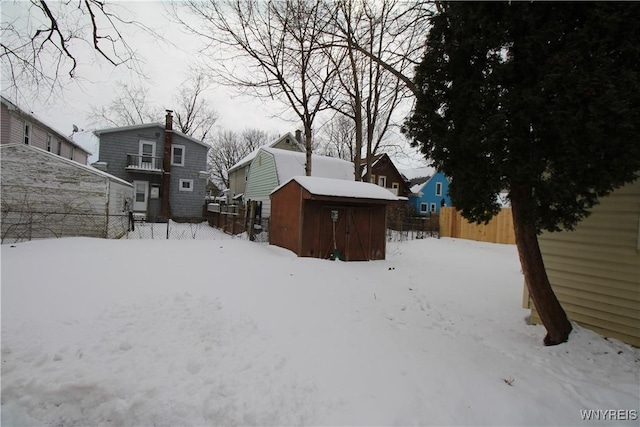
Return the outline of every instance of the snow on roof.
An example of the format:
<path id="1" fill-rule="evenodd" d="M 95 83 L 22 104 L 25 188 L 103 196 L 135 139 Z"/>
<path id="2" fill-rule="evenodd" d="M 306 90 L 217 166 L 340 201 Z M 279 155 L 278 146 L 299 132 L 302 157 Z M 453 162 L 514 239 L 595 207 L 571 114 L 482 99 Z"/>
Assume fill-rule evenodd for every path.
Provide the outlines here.
<path id="1" fill-rule="evenodd" d="M 270 143 L 261 146 L 255 149 L 250 153 L 241 159 L 232 166 L 230 167 L 228 171 L 232 171 L 242 166 L 251 162 L 257 155 L 261 148 L 273 147 L 283 140 L 287 138 L 291 139 L 293 141 L 297 142 L 296 138 L 289 132 L 288 132 Z"/>
<path id="2" fill-rule="evenodd" d="M 322 177 L 294 176 L 285 183 L 273 190 L 272 194 L 287 183 L 294 180 L 313 195 L 343 197 L 367 199 L 386 200 L 394 201 L 407 199 L 403 197 L 396 196 L 387 189 L 374 184 L 357 181 L 347 181 L 339 179 L 324 178 Z"/>
<path id="3" fill-rule="evenodd" d="M 432 167 L 428 166 L 415 168 L 407 169 L 400 169 L 399 172 L 401 173 L 409 180 L 422 177 L 428 177 L 432 176 L 436 173 L 436 169 Z"/>
<path id="4" fill-rule="evenodd" d="M 278 176 L 278 182 L 283 183 L 294 176 L 305 175 L 306 153 L 292 151 L 273 148 L 264 148 L 263 146 L 262 150 L 273 155 Z M 354 167 L 353 163 L 340 159 L 312 154 L 312 164 L 311 173 L 313 177 L 335 178 L 333 179 L 354 181 Z"/>

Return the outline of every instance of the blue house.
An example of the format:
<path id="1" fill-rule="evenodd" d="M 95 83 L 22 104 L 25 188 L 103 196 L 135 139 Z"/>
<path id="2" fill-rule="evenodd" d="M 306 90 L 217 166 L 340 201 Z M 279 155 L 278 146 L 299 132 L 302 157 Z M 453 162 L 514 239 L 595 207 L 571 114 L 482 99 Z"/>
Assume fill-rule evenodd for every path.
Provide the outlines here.
<path id="1" fill-rule="evenodd" d="M 416 209 L 417 214 L 422 216 L 434 213 L 439 214 L 441 206 L 452 206 L 451 200 L 448 194 L 449 182 L 446 176 L 441 172 L 437 172 L 422 184 L 418 184 L 411 189 L 412 193 L 409 197 L 409 204 Z"/>

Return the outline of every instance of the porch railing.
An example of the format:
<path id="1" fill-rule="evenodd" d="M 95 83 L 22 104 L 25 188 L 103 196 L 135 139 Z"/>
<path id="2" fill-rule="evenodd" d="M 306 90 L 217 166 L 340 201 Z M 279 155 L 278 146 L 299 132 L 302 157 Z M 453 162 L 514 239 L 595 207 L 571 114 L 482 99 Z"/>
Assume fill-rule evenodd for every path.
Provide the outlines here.
<path id="1" fill-rule="evenodd" d="M 136 154 L 127 154 L 127 169 L 137 170 L 153 172 L 162 172 L 162 157 L 144 155 Z"/>

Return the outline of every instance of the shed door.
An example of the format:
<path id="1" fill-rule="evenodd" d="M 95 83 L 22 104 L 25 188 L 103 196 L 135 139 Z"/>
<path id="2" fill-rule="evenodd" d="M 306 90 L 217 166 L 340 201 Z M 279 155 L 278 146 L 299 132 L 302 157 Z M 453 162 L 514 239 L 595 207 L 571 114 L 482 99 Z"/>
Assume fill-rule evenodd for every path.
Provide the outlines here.
<path id="1" fill-rule="evenodd" d="M 332 211 L 336 211 L 339 215 L 335 224 L 335 246 L 344 260 L 352 261 L 365 260 L 370 260 L 371 246 L 371 209 L 362 207 L 338 207 L 324 206 L 322 210 L 320 225 L 321 239 L 321 251 L 325 258 L 330 258 L 334 251 L 334 224 L 332 220 Z"/>

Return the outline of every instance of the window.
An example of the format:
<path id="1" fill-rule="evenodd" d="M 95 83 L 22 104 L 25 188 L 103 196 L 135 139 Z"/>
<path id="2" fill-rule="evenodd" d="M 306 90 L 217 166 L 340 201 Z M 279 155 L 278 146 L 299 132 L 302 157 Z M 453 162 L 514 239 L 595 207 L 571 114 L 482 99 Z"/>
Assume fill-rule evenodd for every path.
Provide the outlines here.
<path id="1" fill-rule="evenodd" d="M 51 152 L 52 144 L 52 136 L 48 134 L 47 136 L 46 143 L 46 148 L 48 152 Z"/>
<path id="2" fill-rule="evenodd" d="M 436 205 L 435 203 L 431 203 L 430 206 L 430 211 L 431 213 L 435 213 L 436 211 Z"/>
<path id="3" fill-rule="evenodd" d="M 173 145 L 172 148 L 172 165 L 179 166 L 184 166 L 184 161 L 185 147 L 182 145 Z"/>
<path id="4" fill-rule="evenodd" d="M 420 212 L 423 213 L 427 213 L 428 211 L 428 207 L 427 209 L 428 204 L 426 203 L 421 203 L 420 208 Z"/>
<path id="5" fill-rule="evenodd" d="M 155 141 L 145 141 L 141 140 L 139 143 L 139 160 L 138 167 L 142 169 L 153 169 L 155 166 L 154 161 L 156 145 Z"/>
<path id="6" fill-rule="evenodd" d="M 75 147 L 70 147 L 70 154 L 69 158 L 72 160 L 74 159 Z"/>
<path id="7" fill-rule="evenodd" d="M 386 176 L 379 176 L 378 179 L 378 185 L 382 187 L 386 187 Z"/>
<path id="8" fill-rule="evenodd" d="M 31 127 L 30 123 L 26 122 L 24 124 L 24 144 L 25 144 L 29 145 L 31 136 Z"/>
<path id="9" fill-rule="evenodd" d="M 62 142 L 60 141 L 58 141 L 57 148 L 57 155 L 61 155 L 62 149 Z"/>
<path id="10" fill-rule="evenodd" d="M 437 184 L 436 182 L 436 188 L 435 192 L 436 196 L 441 196 L 442 194 L 442 183 L 438 182 Z"/>
<path id="11" fill-rule="evenodd" d="M 397 182 L 393 182 L 392 185 L 392 190 L 393 194 L 397 196 L 398 194 L 399 188 L 399 184 Z"/>
<path id="12" fill-rule="evenodd" d="M 374 183 L 375 185 L 376 180 L 376 176 L 373 174 L 371 174 L 370 179 L 370 183 Z"/>
<path id="13" fill-rule="evenodd" d="M 180 179 L 179 184 L 179 191 L 193 191 L 193 180 L 191 179 Z"/>

